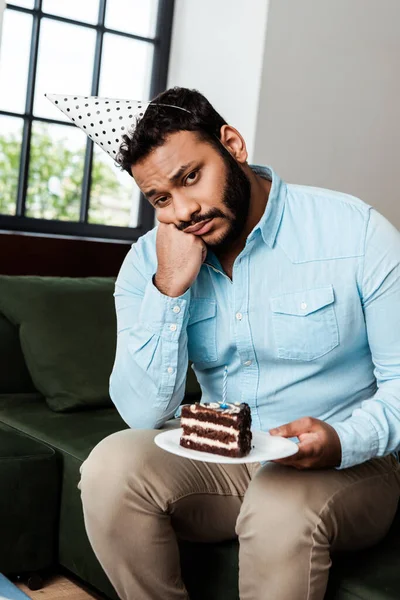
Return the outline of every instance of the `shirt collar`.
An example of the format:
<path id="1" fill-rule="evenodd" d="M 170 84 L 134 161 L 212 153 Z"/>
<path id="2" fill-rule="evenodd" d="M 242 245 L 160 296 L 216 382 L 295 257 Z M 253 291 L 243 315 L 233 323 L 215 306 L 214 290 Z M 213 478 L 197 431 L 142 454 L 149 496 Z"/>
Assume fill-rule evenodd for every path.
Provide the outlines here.
<path id="1" fill-rule="evenodd" d="M 258 175 L 272 181 L 272 183 L 266 208 L 263 215 L 260 220 L 249 235 L 248 240 L 252 239 L 259 230 L 264 241 L 269 247 L 273 247 L 279 230 L 286 198 L 286 186 L 279 176 L 275 173 L 271 167 L 258 165 L 250 165 L 251 169 Z"/>

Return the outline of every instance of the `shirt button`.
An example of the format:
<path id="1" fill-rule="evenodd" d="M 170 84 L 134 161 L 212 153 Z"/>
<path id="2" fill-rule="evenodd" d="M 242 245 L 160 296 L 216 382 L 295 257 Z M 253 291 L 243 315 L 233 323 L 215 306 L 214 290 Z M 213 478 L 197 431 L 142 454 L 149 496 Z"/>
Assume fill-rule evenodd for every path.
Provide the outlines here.
<path id="1" fill-rule="evenodd" d="M 179 313 L 181 309 L 180 308 L 179 306 L 174 306 L 173 308 L 173 312 L 175 313 Z"/>
<path id="2" fill-rule="evenodd" d="M 302 302 L 301 305 L 301 309 L 305 310 L 306 308 L 307 310 L 307 304 L 306 302 Z"/>
<path id="3" fill-rule="evenodd" d="M 238 312 L 237 314 L 236 312 L 236 319 L 238 320 L 242 320 L 242 315 L 243 317 L 242 313 Z"/>
<path id="4" fill-rule="evenodd" d="M 174 370 L 172 367 L 168 367 L 167 372 L 170 374 L 172 374 Z"/>
<path id="5" fill-rule="evenodd" d="M 252 363 L 252 361 L 250 360 L 248 360 L 244 362 L 245 367 L 246 366 L 250 366 Z"/>
<path id="6" fill-rule="evenodd" d="M 177 329 L 177 325 L 175 324 L 171 324 L 169 328 L 172 331 L 176 331 Z"/>

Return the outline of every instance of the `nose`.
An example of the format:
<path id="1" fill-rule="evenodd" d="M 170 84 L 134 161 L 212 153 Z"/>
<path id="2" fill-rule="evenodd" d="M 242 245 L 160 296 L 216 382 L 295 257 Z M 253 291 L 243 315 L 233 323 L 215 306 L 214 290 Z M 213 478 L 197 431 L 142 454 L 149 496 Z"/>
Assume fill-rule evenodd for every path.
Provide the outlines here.
<path id="1" fill-rule="evenodd" d="M 177 221 L 187 223 L 192 221 L 193 215 L 201 211 L 201 207 L 197 200 L 186 195 L 180 193 L 175 195 L 173 199 L 174 208 L 175 216 Z"/>

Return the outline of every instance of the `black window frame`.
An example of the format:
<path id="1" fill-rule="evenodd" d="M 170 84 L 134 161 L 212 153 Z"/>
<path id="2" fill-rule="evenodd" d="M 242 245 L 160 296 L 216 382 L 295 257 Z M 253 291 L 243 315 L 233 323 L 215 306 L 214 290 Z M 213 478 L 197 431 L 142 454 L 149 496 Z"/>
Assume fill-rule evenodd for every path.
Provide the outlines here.
<path id="1" fill-rule="evenodd" d="M 24 216 L 28 183 L 31 133 L 33 121 L 76 127 L 73 123 L 46 118 L 33 115 L 33 107 L 41 22 L 43 17 L 82 27 L 86 27 L 96 31 L 96 38 L 91 91 L 91 95 L 97 95 L 99 86 L 103 42 L 105 33 L 111 33 L 145 42 L 151 42 L 154 47 L 152 70 L 150 85 L 150 98 L 166 90 L 174 8 L 174 0 L 158 0 L 158 10 L 155 37 L 146 37 L 107 28 L 105 22 L 107 0 L 99 0 L 98 23 L 93 24 L 48 13 L 42 11 L 42 0 L 34 0 L 34 8 L 30 9 L 15 5 L 11 2 L 6 3 L 5 8 L 32 15 L 32 32 L 25 109 L 24 114 L 0 110 L 0 115 L 23 119 L 23 130 L 15 215 L 0 215 L 0 230 L 90 238 L 134 241 L 154 227 L 154 210 L 150 203 L 140 193 L 137 227 L 123 227 L 88 223 L 88 216 L 91 182 L 91 174 L 93 158 L 93 143 L 88 137 L 86 145 L 83 180 L 81 189 L 80 222 L 41 219 Z"/>

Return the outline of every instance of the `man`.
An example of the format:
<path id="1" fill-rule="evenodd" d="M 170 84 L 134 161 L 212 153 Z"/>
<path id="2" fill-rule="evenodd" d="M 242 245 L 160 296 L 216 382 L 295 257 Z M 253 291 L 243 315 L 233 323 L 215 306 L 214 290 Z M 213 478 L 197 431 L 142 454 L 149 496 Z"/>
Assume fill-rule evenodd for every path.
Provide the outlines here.
<path id="1" fill-rule="evenodd" d="M 134 243 L 121 268 L 115 292 L 118 327 L 117 351 L 110 383 L 112 400 L 131 429 L 106 437 L 83 464 L 81 486 L 86 527 L 92 546 L 121 599 L 180 600 L 188 598 L 180 573 L 177 538 L 211 543 L 239 537 L 239 587 L 241 600 L 323 600 L 333 551 L 366 548 L 386 535 L 396 511 L 400 487 L 399 466 L 394 454 L 400 442 L 400 236 L 396 229 L 371 207 L 349 195 L 284 183 L 269 167 L 249 166 L 245 141 L 237 130 L 226 122 L 200 93 L 177 87 L 156 97 L 131 135 L 125 137 L 117 160 L 131 174 L 155 210 L 160 225 Z M 276 463 L 224 465 L 196 462 L 164 452 L 153 441 L 158 429 L 175 415 L 183 398 L 188 358 L 192 363 L 202 389 L 202 402 L 220 399 L 224 366 L 229 364 L 228 401 L 250 404 L 254 428 L 299 440 L 299 453 Z"/>

